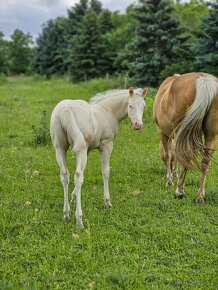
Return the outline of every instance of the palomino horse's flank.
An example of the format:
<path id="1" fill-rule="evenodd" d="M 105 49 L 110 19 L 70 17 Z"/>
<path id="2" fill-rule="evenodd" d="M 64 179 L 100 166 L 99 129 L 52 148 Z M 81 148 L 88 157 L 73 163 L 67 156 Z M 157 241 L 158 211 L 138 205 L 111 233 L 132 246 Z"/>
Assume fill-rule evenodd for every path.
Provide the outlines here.
<path id="1" fill-rule="evenodd" d="M 176 129 L 175 148 L 175 153 L 177 158 L 180 163 L 187 167 L 193 167 L 197 169 L 202 170 L 201 163 L 201 159 L 204 154 L 204 150 L 207 147 L 203 144 L 202 135 L 202 124 L 205 116 L 209 110 L 211 106 L 213 100 L 217 93 L 217 81 L 215 77 L 211 75 L 203 75 L 196 79 L 196 82 L 194 79 L 192 86 L 196 86 L 196 95 L 193 103 L 186 113 L 185 117 L 179 124 Z"/>
<path id="2" fill-rule="evenodd" d="M 177 183 L 177 188 L 175 193 L 176 197 L 181 198 L 185 196 L 184 186 L 187 169 L 192 168 L 199 169 L 202 173 L 197 198 L 197 202 L 204 202 L 206 175 L 209 169 L 210 162 L 216 147 L 216 138 L 218 135 L 218 79 L 214 76 L 206 73 L 198 72 L 193 72 L 177 76 L 169 77 L 161 84 L 154 102 L 153 113 L 157 126 L 160 139 L 160 153 L 162 158 L 166 165 L 167 173 L 167 185 L 172 185 L 173 178 L 176 174 L 175 165 L 177 160 L 182 166 L 182 171 Z"/>

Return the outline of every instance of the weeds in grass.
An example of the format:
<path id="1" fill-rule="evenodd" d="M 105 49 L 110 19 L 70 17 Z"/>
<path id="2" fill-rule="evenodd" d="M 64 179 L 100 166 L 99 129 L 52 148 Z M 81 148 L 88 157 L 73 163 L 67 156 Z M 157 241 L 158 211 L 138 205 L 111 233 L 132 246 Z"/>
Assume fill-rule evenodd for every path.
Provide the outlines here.
<path id="1" fill-rule="evenodd" d="M 50 141 L 50 135 L 48 123 L 47 112 L 45 111 L 43 111 L 41 116 L 40 125 L 39 127 L 32 125 L 32 129 L 34 133 L 34 138 L 33 143 L 36 145 L 47 145 Z"/>

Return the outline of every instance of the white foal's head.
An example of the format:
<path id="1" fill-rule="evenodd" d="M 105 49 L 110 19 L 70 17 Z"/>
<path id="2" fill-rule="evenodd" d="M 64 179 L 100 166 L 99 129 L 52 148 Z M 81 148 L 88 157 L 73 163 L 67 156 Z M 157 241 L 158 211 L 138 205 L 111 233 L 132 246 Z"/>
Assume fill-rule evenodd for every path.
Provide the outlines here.
<path id="1" fill-rule="evenodd" d="M 134 130 L 138 130 L 142 129 L 143 125 L 143 121 L 142 120 L 143 116 L 143 112 L 146 106 L 144 99 L 147 93 L 147 88 L 142 89 L 144 90 L 138 89 L 134 90 L 133 88 L 130 88 L 129 91 L 128 111 L 128 116 L 130 119 L 133 125 Z"/>

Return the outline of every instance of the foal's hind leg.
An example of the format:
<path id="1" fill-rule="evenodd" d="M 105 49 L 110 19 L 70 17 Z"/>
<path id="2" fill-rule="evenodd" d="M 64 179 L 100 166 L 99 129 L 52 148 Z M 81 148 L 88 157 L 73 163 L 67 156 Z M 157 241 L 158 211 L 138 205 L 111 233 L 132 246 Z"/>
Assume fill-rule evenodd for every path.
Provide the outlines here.
<path id="1" fill-rule="evenodd" d="M 83 183 L 84 177 L 84 171 L 86 167 L 87 161 L 87 149 L 84 149 L 80 151 L 75 153 L 76 157 L 76 163 L 77 161 L 76 168 L 76 169 L 74 177 L 75 187 L 74 191 L 75 191 L 74 195 L 76 196 L 76 213 L 75 211 L 76 223 L 77 227 L 82 228 L 84 228 L 82 220 L 82 216 L 81 199 L 81 188 Z"/>
<path id="2" fill-rule="evenodd" d="M 66 152 L 65 150 L 60 148 L 56 148 L 56 158 L 60 168 L 60 174 L 61 182 L 63 186 L 64 190 L 64 210 L 63 208 L 64 215 L 64 219 L 66 222 L 69 221 L 70 218 L 69 213 L 70 209 L 68 199 L 68 194 L 69 176 L 70 178 L 69 172 L 67 168 L 66 159 Z"/>
<path id="3" fill-rule="evenodd" d="M 204 158 L 203 156 L 202 165 L 202 173 L 199 190 L 198 190 L 196 202 L 199 203 L 204 203 L 205 189 L 206 175 L 209 169 L 211 158 L 215 150 L 216 145 L 216 141 L 215 138 L 209 141 L 208 140 L 205 142 L 205 146 L 210 149 L 205 149 Z"/>
<path id="4" fill-rule="evenodd" d="M 71 195 L 70 205 L 71 204 L 76 203 L 76 187 L 74 187 L 74 189 Z"/>
<path id="5" fill-rule="evenodd" d="M 110 165 L 109 167 L 110 158 L 113 148 L 113 142 L 109 142 L 101 146 L 100 150 L 101 154 L 101 159 L 102 173 L 104 184 L 104 200 L 106 207 L 112 207 L 111 201 L 110 200 L 109 187 L 108 182 L 109 184 Z"/>

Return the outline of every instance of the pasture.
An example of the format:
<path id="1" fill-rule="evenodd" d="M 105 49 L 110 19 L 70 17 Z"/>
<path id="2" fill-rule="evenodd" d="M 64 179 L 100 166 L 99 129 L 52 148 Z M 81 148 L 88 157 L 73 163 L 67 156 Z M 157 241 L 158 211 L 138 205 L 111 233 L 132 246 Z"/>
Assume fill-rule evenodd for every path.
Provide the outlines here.
<path id="1" fill-rule="evenodd" d="M 146 99 L 147 108 L 144 114 L 144 127 L 142 131 L 134 131 L 128 119 L 122 121 L 115 141 L 111 160 L 110 191 L 113 208 L 109 209 L 103 207 L 103 184 L 101 172 L 99 151 L 92 151 L 89 156 L 82 193 L 83 218 L 85 230 L 78 230 L 75 225 L 74 206 L 71 210 L 71 219 L 69 223 L 63 222 L 63 192 L 54 150 L 49 142 L 45 145 L 35 145 L 33 126 L 40 132 L 42 116 L 45 131 L 48 126 L 51 112 L 59 101 L 66 98 L 87 100 L 98 92 L 114 88 L 121 88 L 122 84 L 119 80 L 100 80 L 78 85 L 74 85 L 64 80 L 46 80 L 38 78 L 25 78 L 10 78 L 0 84 L 0 192 L 1 250 L 0 289 L 218 289 L 218 231 L 217 226 L 218 208 L 218 163 L 218 152 L 215 153 L 215 161 L 212 165 L 206 183 L 206 203 L 202 205 L 195 204 L 196 192 L 198 187 L 199 173 L 188 171 L 186 182 L 187 197 L 182 200 L 174 199 L 175 185 L 169 188 L 165 187 L 166 180 L 164 166 L 159 157 L 159 140 L 152 117 L 152 107 L 156 89 L 149 89 Z M 70 192 L 73 188 L 73 179 L 75 160 L 70 151 L 68 157 L 68 165 L 71 175 Z"/>

